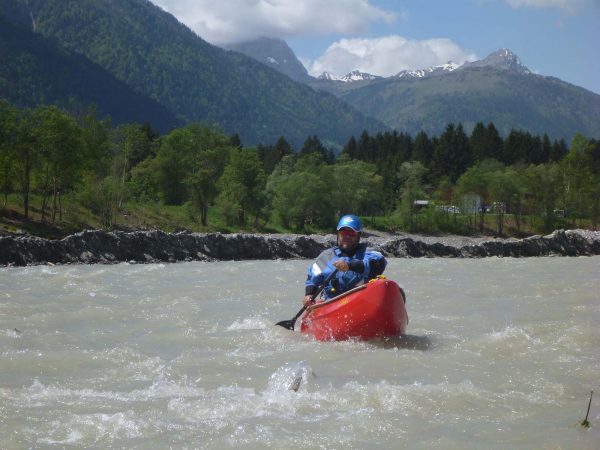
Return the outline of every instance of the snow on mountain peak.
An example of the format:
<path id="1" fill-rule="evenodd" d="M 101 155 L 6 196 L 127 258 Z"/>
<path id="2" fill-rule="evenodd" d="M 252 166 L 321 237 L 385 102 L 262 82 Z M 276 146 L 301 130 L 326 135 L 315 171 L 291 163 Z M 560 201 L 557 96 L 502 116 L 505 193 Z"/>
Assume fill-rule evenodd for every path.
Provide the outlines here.
<path id="1" fill-rule="evenodd" d="M 532 73 L 521 61 L 517 55 L 507 48 L 502 48 L 487 56 L 487 57 L 481 60 L 464 64 L 464 67 L 484 67 L 489 66 L 508 70 L 524 74 Z"/>
<path id="2" fill-rule="evenodd" d="M 362 72 L 358 70 L 354 70 L 342 77 L 337 77 L 326 71 L 321 74 L 318 78 L 320 80 L 338 81 L 345 82 L 370 81 L 378 79 L 382 77 Z"/>
<path id="3" fill-rule="evenodd" d="M 377 76 L 367 73 L 361 72 L 358 70 L 354 70 L 349 73 L 340 79 L 341 81 L 346 82 L 362 81 L 369 80 L 374 80 L 381 77 Z"/>
<path id="4" fill-rule="evenodd" d="M 325 71 L 322 74 L 317 77 L 317 79 L 322 80 L 327 80 L 331 81 L 336 80 L 329 72 Z"/>
<path id="5" fill-rule="evenodd" d="M 512 71 L 524 74 L 532 73 L 521 61 L 517 55 L 507 48 L 503 48 L 492 53 L 482 60 L 471 62 L 465 62 L 462 66 L 450 61 L 445 64 L 433 66 L 426 69 L 412 70 L 404 70 L 395 75 L 396 78 L 400 78 L 411 79 L 442 75 L 452 72 L 460 68 L 475 67 L 494 67 Z"/>
<path id="6" fill-rule="evenodd" d="M 460 67 L 459 65 L 451 61 L 447 62 L 447 63 L 430 67 L 425 69 L 413 70 L 404 70 L 395 75 L 395 77 L 400 78 L 425 78 L 425 77 L 442 75 L 453 71 Z"/>

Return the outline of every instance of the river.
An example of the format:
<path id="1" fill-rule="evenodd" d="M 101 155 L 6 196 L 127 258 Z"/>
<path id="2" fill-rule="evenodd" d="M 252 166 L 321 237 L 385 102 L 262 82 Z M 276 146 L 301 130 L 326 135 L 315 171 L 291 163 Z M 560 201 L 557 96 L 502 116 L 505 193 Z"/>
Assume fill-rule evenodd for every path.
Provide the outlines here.
<path id="1" fill-rule="evenodd" d="M 408 338 L 386 342 L 320 342 L 272 324 L 292 317 L 299 310 L 307 261 L 192 262 L 179 264 L 38 266 L 0 269 L 0 448 L 120 447 L 124 448 L 369 449 L 401 448 L 430 449 L 600 449 L 600 257 L 548 258 L 427 259 L 390 259 L 386 275 L 400 283 L 407 292 Z M 589 417 L 590 429 L 578 425 L 585 417 L 591 390 L 596 390 Z M 289 387 L 299 381 L 297 393 Z"/>

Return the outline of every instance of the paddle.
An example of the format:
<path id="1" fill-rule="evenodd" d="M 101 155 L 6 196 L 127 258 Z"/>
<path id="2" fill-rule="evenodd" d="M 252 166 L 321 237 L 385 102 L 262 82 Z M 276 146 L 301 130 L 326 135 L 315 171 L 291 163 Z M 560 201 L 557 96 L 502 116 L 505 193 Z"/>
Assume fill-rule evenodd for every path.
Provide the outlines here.
<path id="1" fill-rule="evenodd" d="M 303 306 L 299 312 L 290 320 L 281 321 L 276 324 L 285 328 L 289 330 L 293 330 L 296 320 L 304 313 L 307 308 L 306 306 Z M 333 278 L 337 273 L 339 269 L 335 269 L 325 280 L 318 288 L 316 292 L 312 296 L 313 301 L 321 292 Z"/>

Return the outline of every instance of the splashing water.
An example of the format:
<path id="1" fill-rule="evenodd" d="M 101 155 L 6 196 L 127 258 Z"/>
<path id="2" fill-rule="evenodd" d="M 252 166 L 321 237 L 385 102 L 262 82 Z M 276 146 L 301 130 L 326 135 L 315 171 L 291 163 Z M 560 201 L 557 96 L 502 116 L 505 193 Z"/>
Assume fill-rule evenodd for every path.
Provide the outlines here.
<path id="1" fill-rule="evenodd" d="M 378 342 L 320 342 L 274 325 L 299 310 L 307 261 L 261 261 L 143 265 L 33 267 L 0 269 L 0 434 L 3 448 L 75 447 L 200 448 L 427 448 L 431 449 L 528 448 L 592 449 L 600 442 L 600 414 L 596 403 L 591 405 L 587 430 L 579 425 L 586 412 L 591 390 L 597 390 L 600 370 L 600 293 L 599 276 L 600 258 L 467 259 L 391 259 L 385 275 L 398 281 L 407 292 L 410 321 L 406 337 Z"/>

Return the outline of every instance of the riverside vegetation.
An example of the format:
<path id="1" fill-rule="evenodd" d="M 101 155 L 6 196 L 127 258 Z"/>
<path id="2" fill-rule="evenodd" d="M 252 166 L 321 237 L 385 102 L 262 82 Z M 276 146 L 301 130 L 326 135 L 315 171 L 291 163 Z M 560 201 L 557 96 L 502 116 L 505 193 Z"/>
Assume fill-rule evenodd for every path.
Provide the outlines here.
<path id="1" fill-rule="evenodd" d="M 388 132 L 351 137 L 338 156 L 315 136 L 308 136 L 301 148 L 295 150 L 283 135 L 274 144 L 244 147 L 237 135 L 227 136 L 215 127 L 195 122 L 161 135 L 148 123 L 112 126 L 110 117 L 99 118 L 93 107 L 75 115 L 53 106 L 20 108 L 0 99 L 0 227 L 8 232 L 24 232 L 49 237 L 60 237 L 87 228 L 112 228 L 208 231 L 317 232 L 330 231 L 340 213 L 353 212 L 365 217 L 370 227 L 386 230 L 425 233 L 485 234 L 521 236 L 561 228 L 597 228 L 600 211 L 600 142 L 578 135 L 569 143 L 514 130 L 503 139 L 493 124 L 478 123 L 468 137 L 461 124 L 448 124 L 441 136 Z"/>

